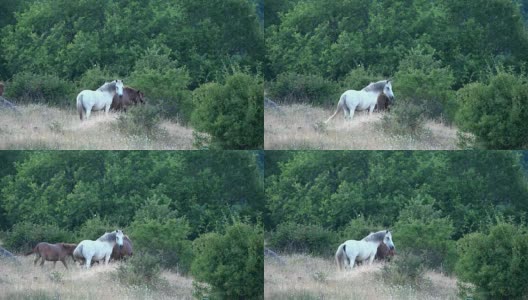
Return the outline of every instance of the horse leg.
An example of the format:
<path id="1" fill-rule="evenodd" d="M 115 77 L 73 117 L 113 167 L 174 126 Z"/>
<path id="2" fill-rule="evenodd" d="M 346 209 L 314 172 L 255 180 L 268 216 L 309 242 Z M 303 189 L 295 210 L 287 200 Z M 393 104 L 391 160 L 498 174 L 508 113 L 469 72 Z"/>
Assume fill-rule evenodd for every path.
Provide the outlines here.
<path id="1" fill-rule="evenodd" d="M 37 253 L 34 261 L 34 262 L 35 267 L 38 261 L 41 257 L 40 254 Z"/>
<path id="2" fill-rule="evenodd" d="M 43 256 L 40 264 L 41 267 L 43 267 L 45 260 L 45 259 Z"/>
<path id="3" fill-rule="evenodd" d="M 355 261 L 356 261 L 357 255 L 356 255 L 349 257 L 349 259 L 348 264 L 350 268 L 351 271 L 354 267 Z"/>
<path id="4" fill-rule="evenodd" d="M 56 262 L 58 261 L 54 261 L 53 264 L 53 269 L 57 268 L 56 267 Z"/>
<path id="5" fill-rule="evenodd" d="M 105 258 L 105 265 L 108 265 L 109 262 L 111 257 L 111 254 L 108 254 Z"/>
<path id="6" fill-rule="evenodd" d="M 67 269 L 68 269 L 67 265 L 65 261 L 65 259 L 62 259 L 61 261 L 65 267 Z"/>
<path id="7" fill-rule="evenodd" d="M 85 114 L 85 120 L 88 120 L 91 114 L 91 108 L 87 108 Z"/>
<path id="8" fill-rule="evenodd" d="M 90 258 L 86 258 L 85 263 L 86 269 L 89 269 L 91 265 L 92 259 L 92 257 L 88 257 Z"/>

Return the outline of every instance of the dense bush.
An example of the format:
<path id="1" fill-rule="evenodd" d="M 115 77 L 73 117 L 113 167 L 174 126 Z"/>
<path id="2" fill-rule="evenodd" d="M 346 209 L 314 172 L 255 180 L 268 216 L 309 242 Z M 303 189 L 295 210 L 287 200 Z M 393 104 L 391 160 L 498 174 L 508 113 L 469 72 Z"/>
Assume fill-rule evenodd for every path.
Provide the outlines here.
<path id="1" fill-rule="evenodd" d="M 427 281 L 425 277 L 425 265 L 422 257 L 416 254 L 405 252 L 401 252 L 392 260 L 390 264 L 384 264 L 381 275 L 383 281 L 391 285 L 410 286 L 417 288 L 424 288 Z"/>
<path id="2" fill-rule="evenodd" d="M 158 257 L 147 252 L 139 252 L 127 260 L 127 264 L 120 264 L 117 269 L 117 276 L 120 282 L 129 285 L 153 287 L 158 287 L 163 281 L 161 277 L 160 259 Z"/>
<path id="3" fill-rule="evenodd" d="M 339 90 L 337 84 L 318 75 L 304 75 L 291 72 L 279 74 L 275 80 L 270 83 L 268 88 L 269 96 L 273 99 L 285 103 L 306 103 L 319 105 L 337 102 Z"/>
<path id="4" fill-rule="evenodd" d="M 149 104 L 145 105 L 141 105 L 128 108 L 126 113 L 120 114 L 118 117 L 116 126 L 119 131 L 127 135 L 146 136 L 153 138 L 157 138 L 164 133 L 160 125 L 161 120 L 160 115 L 161 110 L 157 107 Z"/>
<path id="5" fill-rule="evenodd" d="M 100 87 L 106 82 L 116 79 L 123 79 L 115 75 L 112 75 L 109 71 L 102 69 L 98 66 L 86 70 L 83 74 L 79 79 L 78 84 L 78 91 L 85 90 L 95 90 Z"/>
<path id="6" fill-rule="evenodd" d="M 375 74 L 371 71 L 364 68 L 364 67 L 360 66 L 360 67 L 354 69 L 349 72 L 340 82 L 340 84 L 342 91 L 353 89 L 354 90 L 361 90 L 372 82 L 376 82 L 383 79 L 383 77 Z"/>
<path id="7" fill-rule="evenodd" d="M 112 225 L 111 223 L 106 220 L 101 219 L 98 215 L 96 217 L 86 220 L 86 222 L 82 224 L 76 232 L 77 239 L 80 241 L 83 240 L 95 240 L 102 236 L 105 232 L 109 232 L 118 229 L 117 227 Z"/>
<path id="8" fill-rule="evenodd" d="M 194 91 L 193 100 L 195 108 L 192 114 L 192 122 L 196 129 L 211 134 L 211 146 L 223 149 L 257 149 L 263 147 L 263 87 L 262 78 L 240 71 L 236 71 L 230 75 L 226 75 L 225 83 L 212 83 L 204 84 Z"/>
<path id="9" fill-rule="evenodd" d="M 457 242 L 457 248 L 460 258 L 456 265 L 456 270 L 459 280 L 473 284 L 477 288 L 474 292 L 478 298 L 487 299 L 523 299 L 528 293 L 528 272 L 528 261 L 525 256 L 528 251 L 528 233 L 525 226 L 517 226 L 510 223 L 500 222 L 490 228 L 488 233 L 476 232 L 467 235 Z"/>
<path id="10" fill-rule="evenodd" d="M 518 76 L 506 71 L 499 70 L 496 75 L 491 75 L 487 83 L 479 82 L 469 84 L 457 92 L 457 98 L 460 104 L 460 108 L 457 115 L 457 120 L 461 130 L 466 131 L 474 135 L 476 139 L 477 147 L 488 149 L 525 149 L 528 145 L 528 125 L 526 121 L 528 117 L 528 82 L 525 76 Z"/>
<path id="11" fill-rule="evenodd" d="M 401 60 L 399 66 L 398 70 L 395 75 L 394 87 L 394 91 L 397 101 L 401 103 L 404 107 L 415 104 L 422 107 L 424 115 L 429 118 L 438 118 L 443 117 L 450 121 L 454 116 L 455 109 L 454 102 L 454 93 L 451 88 L 454 84 L 454 77 L 449 67 L 444 67 L 441 62 L 435 58 L 435 51 L 429 47 L 419 47 L 410 50 L 406 57 Z M 397 111 L 393 113 L 404 112 L 402 111 Z"/>
<path id="12" fill-rule="evenodd" d="M 172 268 L 176 269 L 180 272 L 185 273 L 189 270 L 193 256 L 191 249 L 191 241 L 187 239 L 190 233 L 190 229 L 187 221 L 181 218 L 166 218 L 160 217 L 156 219 L 143 218 L 135 220 L 130 226 L 130 235 L 134 242 L 136 249 L 143 252 L 148 252 L 159 257 L 161 265 L 168 268 Z"/>
<path id="13" fill-rule="evenodd" d="M 397 103 L 391 107 L 391 112 L 383 115 L 381 124 L 381 128 L 384 132 L 395 135 L 404 135 L 419 136 L 425 132 L 425 109 L 423 106 L 415 104 L 412 100 L 407 102 L 405 99 L 399 99 Z"/>
<path id="14" fill-rule="evenodd" d="M 381 230 L 381 226 L 374 224 L 374 222 L 370 220 L 365 218 L 364 216 L 360 216 L 360 217 L 353 219 L 342 229 L 340 233 L 342 241 L 349 240 L 361 240 L 372 232 L 376 232 Z"/>
<path id="15" fill-rule="evenodd" d="M 14 100 L 20 103 L 44 103 L 52 105 L 56 105 L 73 106 L 75 103 L 75 88 L 72 83 L 57 76 L 52 74 L 37 74 L 29 72 L 22 72 L 16 74 L 8 84 L 5 90 L 5 96 Z"/>
<path id="16" fill-rule="evenodd" d="M 211 288 L 210 292 L 213 299 L 258 299 L 263 298 L 264 279 L 263 256 L 263 233 L 261 227 L 238 222 L 232 225 L 226 226 L 225 233 L 208 233 L 201 236 L 193 242 L 193 247 L 196 257 L 192 264 L 192 272 L 196 280 L 209 284 Z"/>
<path id="17" fill-rule="evenodd" d="M 53 224 L 37 224 L 29 222 L 22 222 L 16 224 L 5 234 L 5 238 L 3 240 L 3 246 L 10 251 L 17 251 L 26 252 L 32 249 L 40 242 L 59 243 L 59 242 L 72 243 L 76 241 L 72 233 Z"/>
<path id="18" fill-rule="evenodd" d="M 454 231 L 454 227 L 450 219 L 442 216 L 441 212 L 433 208 L 434 202 L 431 197 L 427 196 L 413 199 L 409 202 L 408 206 L 401 211 L 397 222 L 394 224 L 393 239 L 398 249 L 421 256 L 426 267 L 438 269 L 449 272 L 453 270 L 456 259 L 455 242 L 452 238 Z"/>
<path id="19" fill-rule="evenodd" d="M 291 222 L 279 224 L 276 229 L 271 235 L 268 241 L 271 248 L 280 251 L 292 253 L 298 252 L 316 255 L 331 255 L 337 249 L 338 237 L 334 232 L 326 229 L 318 225 L 304 225 Z"/>
<path id="20" fill-rule="evenodd" d="M 191 79 L 187 70 L 170 57 L 170 50 L 163 48 L 152 48 L 146 50 L 142 57 L 138 59 L 135 65 L 134 70 L 131 74 L 127 84 L 144 92 L 145 96 L 150 104 L 155 106 L 159 106 L 161 115 L 170 118 L 177 119 L 185 123 L 189 120 L 193 108 L 191 101 L 191 93 L 188 89 Z"/>

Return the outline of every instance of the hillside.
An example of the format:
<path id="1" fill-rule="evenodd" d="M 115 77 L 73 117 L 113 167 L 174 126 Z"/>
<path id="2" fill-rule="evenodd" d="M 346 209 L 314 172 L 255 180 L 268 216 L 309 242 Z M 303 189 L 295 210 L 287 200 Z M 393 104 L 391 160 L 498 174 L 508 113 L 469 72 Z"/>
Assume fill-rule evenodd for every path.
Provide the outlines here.
<path id="1" fill-rule="evenodd" d="M 333 114 L 333 110 L 301 104 L 281 106 L 279 110 L 265 110 L 265 149 L 273 150 L 302 149 L 327 150 L 451 150 L 457 149 L 457 129 L 431 120 L 427 122 L 424 134 L 417 136 L 396 136 L 385 133 L 381 124 L 382 114 L 375 114 L 371 116 L 361 113 L 357 113 L 352 121 L 345 121 L 341 113 L 326 125 L 324 121 Z"/>
<path id="2" fill-rule="evenodd" d="M 46 262 L 43 268 L 33 265 L 33 256 L 24 257 L 18 257 L 22 265 L 16 265 L 0 260 L 0 298 L 5 299 L 97 299 L 101 300 L 112 299 L 192 299 L 192 279 L 169 271 L 161 272 L 166 284 L 156 289 L 132 287 L 121 284 L 117 278 L 117 271 L 118 263 L 111 263 L 107 266 L 101 265 L 95 266 L 89 270 L 82 269 L 69 260 L 69 271 L 59 262 L 54 270 L 52 262 Z"/>
<path id="3" fill-rule="evenodd" d="M 118 119 L 119 113 L 110 113 L 106 117 L 103 112 L 94 113 L 89 120 L 81 122 L 77 113 L 72 110 L 68 110 L 42 105 L 17 106 L 20 114 L 16 114 L 9 110 L 0 110 L 0 149 L 59 149 L 124 150 L 135 149 L 144 150 L 193 149 L 193 129 L 166 120 L 161 122 L 159 136 L 153 136 L 127 134 L 127 129 L 119 126 Z"/>
<path id="4" fill-rule="evenodd" d="M 287 264 L 280 265 L 270 260 L 265 260 L 265 299 L 363 299 L 367 300 L 384 299 L 457 299 L 456 279 L 431 271 L 426 273 L 426 278 L 431 284 L 426 288 L 418 289 L 407 286 L 393 286 L 384 283 L 380 277 L 383 264 L 377 262 L 371 266 L 365 265 L 353 271 L 340 272 L 336 270 L 336 266 L 334 260 L 313 257 L 305 255 L 296 254 L 282 257 Z"/>

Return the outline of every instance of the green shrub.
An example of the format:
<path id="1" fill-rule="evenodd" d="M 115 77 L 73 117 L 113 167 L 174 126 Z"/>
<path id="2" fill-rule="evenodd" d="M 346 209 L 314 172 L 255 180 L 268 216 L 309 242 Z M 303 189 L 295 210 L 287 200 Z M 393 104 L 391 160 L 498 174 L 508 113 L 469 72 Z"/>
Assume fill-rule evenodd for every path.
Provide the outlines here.
<path id="1" fill-rule="evenodd" d="M 439 269 L 443 271 L 452 272 L 456 258 L 455 241 L 451 239 L 454 232 L 454 227 L 452 221 L 446 217 L 442 217 L 442 213 L 434 208 L 434 200 L 427 196 L 425 197 L 412 199 L 407 206 L 401 211 L 397 222 L 395 223 L 393 231 L 393 239 L 397 248 L 423 257 L 423 262 L 427 267 Z"/>
<path id="2" fill-rule="evenodd" d="M 336 234 L 332 231 L 325 229 L 319 225 L 306 225 L 289 222 L 287 223 L 282 223 L 277 226 L 275 232 L 272 233 L 268 242 L 271 248 L 281 251 L 289 253 L 301 252 L 316 255 L 323 255 L 327 256 L 333 254 L 337 248 L 338 239 Z M 333 247 L 335 244 L 335 250 Z"/>
<path id="3" fill-rule="evenodd" d="M 487 83 L 478 82 L 469 84 L 457 92 L 457 99 L 461 105 L 456 118 L 461 130 L 471 133 L 475 136 L 477 147 L 488 149 L 525 149 L 528 145 L 528 125 L 526 121 L 528 117 L 528 82 L 524 76 L 518 76 L 505 71 L 499 71 L 497 75 L 492 75 Z"/>
<path id="4" fill-rule="evenodd" d="M 107 220 L 103 220 L 98 216 L 87 220 L 79 228 L 76 233 L 79 241 L 84 240 L 95 240 L 102 236 L 106 232 L 112 231 L 118 228 L 110 224 Z"/>
<path id="5" fill-rule="evenodd" d="M 429 283 L 424 276 L 425 270 L 423 258 L 421 256 L 407 252 L 399 252 L 397 256 L 393 259 L 392 259 L 390 264 L 384 264 L 381 275 L 384 282 L 392 285 L 409 286 L 417 288 L 422 288 Z"/>
<path id="6" fill-rule="evenodd" d="M 26 252 L 32 249 L 37 243 L 42 242 L 56 243 L 61 242 L 71 243 L 75 239 L 72 233 L 53 224 L 36 224 L 28 222 L 22 222 L 20 223 L 16 223 L 5 235 L 3 242 L 3 246 L 11 251 L 15 251 Z"/>
<path id="7" fill-rule="evenodd" d="M 190 228 L 188 222 L 182 218 L 161 218 L 155 219 L 147 218 L 139 219 L 135 219 L 131 225 L 129 231 L 134 243 L 135 249 L 155 255 L 160 258 L 160 264 L 164 267 L 174 269 L 182 273 L 188 272 L 193 258 L 192 247 L 191 241 L 187 239 L 190 233 Z"/>
<path id="8" fill-rule="evenodd" d="M 191 80 L 187 70 L 183 67 L 179 67 L 177 62 L 170 58 L 170 50 L 163 48 L 153 48 L 147 50 L 141 58 L 137 61 L 133 71 L 128 79 L 129 85 L 144 92 L 146 98 L 149 104 L 155 106 L 159 106 L 161 115 L 168 118 L 176 119 L 186 124 L 190 120 L 192 109 L 193 111 L 191 93 L 188 89 Z"/>
<path id="9" fill-rule="evenodd" d="M 117 276 L 120 282 L 127 285 L 131 285 L 153 287 L 157 287 L 163 282 L 161 276 L 160 259 L 155 255 L 150 254 L 147 252 L 136 252 L 132 257 L 127 260 L 126 264 L 120 264 L 117 269 Z"/>
<path id="10" fill-rule="evenodd" d="M 421 106 L 417 105 L 412 101 L 407 101 L 403 99 L 399 99 L 397 103 L 391 107 L 391 112 L 382 116 L 381 129 L 388 134 L 397 135 L 402 135 L 421 136 L 425 131 L 425 109 Z"/>
<path id="11" fill-rule="evenodd" d="M 156 138 L 163 136 L 164 132 L 160 126 L 161 119 L 160 118 L 161 111 L 159 107 L 148 105 L 144 105 L 134 106 L 127 109 L 127 113 L 123 113 L 118 116 L 116 126 L 119 131 L 126 135 L 145 136 Z"/>
<path id="12" fill-rule="evenodd" d="M 355 90 L 361 90 L 372 82 L 376 82 L 384 78 L 373 73 L 369 70 L 367 70 L 363 67 L 358 67 L 349 72 L 340 83 L 341 88 L 342 92 L 352 89 Z"/>
<path id="13" fill-rule="evenodd" d="M 236 223 L 225 227 L 225 233 L 205 233 L 193 242 L 194 252 L 198 254 L 192 264 L 192 273 L 198 281 L 208 283 L 211 288 L 210 295 L 212 299 L 263 299 L 264 276 L 263 259 L 263 235 L 261 227 L 242 223 Z"/>
<path id="14" fill-rule="evenodd" d="M 87 70 L 80 78 L 78 82 L 78 91 L 85 90 L 95 90 L 101 86 L 106 82 L 119 78 L 119 76 L 113 75 L 106 70 L 102 69 L 98 66 Z"/>
<path id="15" fill-rule="evenodd" d="M 460 258 L 456 265 L 456 272 L 460 281 L 472 283 L 476 288 L 475 297 L 485 299 L 524 299 L 528 293 L 528 272 L 528 260 L 525 255 L 528 251 L 528 233 L 525 226 L 517 226 L 509 223 L 501 222 L 499 224 L 491 226 L 488 233 L 477 232 L 466 235 L 457 242 L 457 248 Z"/>
<path id="16" fill-rule="evenodd" d="M 275 80 L 269 84 L 268 90 L 270 97 L 284 103 L 307 103 L 316 105 L 333 104 L 337 103 L 339 96 L 339 89 L 337 84 L 332 81 L 326 79 L 319 75 L 306 75 L 288 72 L 290 73 L 285 73 L 279 74 Z"/>
<path id="17" fill-rule="evenodd" d="M 441 61 L 435 59 L 435 53 L 433 49 L 428 47 L 419 47 L 410 50 L 407 56 L 401 60 L 398 70 L 395 75 L 395 79 L 393 84 L 396 102 L 402 101 L 406 107 L 409 105 L 415 105 L 422 108 L 424 117 L 437 119 L 440 118 L 450 121 L 454 119 L 455 109 L 455 94 L 451 87 L 456 83 L 450 67 L 443 67 Z"/>
<path id="18" fill-rule="evenodd" d="M 75 88 L 72 83 L 57 76 L 52 74 L 38 74 L 27 72 L 16 73 L 5 89 L 5 96 L 14 100 L 20 103 L 44 103 L 49 105 L 68 106 L 73 106 L 75 103 Z"/>
<path id="19" fill-rule="evenodd" d="M 350 239 L 359 240 L 369 235 L 372 232 L 376 232 L 381 230 L 381 226 L 375 225 L 370 219 L 366 219 L 362 216 L 351 220 L 341 232 L 341 236 L 342 236 L 341 240 L 352 240 Z"/>
<path id="20" fill-rule="evenodd" d="M 240 71 L 235 71 L 233 75 L 228 75 L 225 79 L 225 83 L 207 83 L 195 90 L 193 96 L 195 109 L 192 115 L 192 122 L 196 129 L 211 134 L 211 146 L 223 149 L 258 149 L 263 147 L 263 88 L 262 79 L 258 76 L 251 75 Z"/>

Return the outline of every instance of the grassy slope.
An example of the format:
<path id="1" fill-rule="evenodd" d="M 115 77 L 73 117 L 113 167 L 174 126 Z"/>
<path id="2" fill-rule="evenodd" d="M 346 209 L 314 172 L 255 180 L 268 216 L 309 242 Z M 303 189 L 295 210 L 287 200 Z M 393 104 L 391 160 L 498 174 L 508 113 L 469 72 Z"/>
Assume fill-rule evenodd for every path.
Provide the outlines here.
<path id="1" fill-rule="evenodd" d="M 46 262 L 43 268 L 33 265 L 33 256 L 17 258 L 22 262 L 18 266 L 0 259 L 0 299 L 95 299 L 99 300 L 118 299 L 192 299 L 192 279 L 170 272 L 165 271 L 161 276 L 169 282 L 160 290 L 152 290 L 142 287 L 130 287 L 119 283 L 116 277 L 116 270 L 118 263 L 111 263 L 107 266 L 98 264 L 89 270 L 82 269 L 69 260 L 69 270 L 65 269 L 62 263 L 58 262 L 54 270 L 52 262 Z"/>
<path id="2" fill-rule="evenodd" d="M 173 149 L 182 150 L 193 149 L 193 142 L 192 129 L 167 121 L 162 122 L 161 126 L 168 134 L 162 138 L 154 139 L 143 136 L 132 136 L 121 133 L 117 128 L 117 113 L 111 113 L 107 116 L 99 112 L 94 113 L 88 121 L 81 122 L 78 115 L 72 110 L 63 110 L 43 105 L 18 106 L 20 114 L 16 114 L 9 110 L 0 109 L 0 149 L 51 149 L 55 150 L 62 149 L 79 149 L 124 150 L 139 149 L 152 150 L 157 149 L 164 150 Z"/>
<path id="3" fill-rule="evenodd" d="M 302 149 L 331 150 L 344 150 L 348 149 L 359 150 L 452 150 L 457 149 L 456 129 L 431 121 L 426 123 L 427 133 L 419 138 L 408 136 L 391 136 L 384 133 L 381 127 L 381 114 L 375 114 L 371 116 L 357 112 L 352 121 L 345 121 L 341 113 L 326 125 L 322 123 L 335 111 L 307 105 L 280 106 L 280 110 L 265 109 L 265 130 L 264 128 L 265 149 L 285 150 Z"/>
<path id="4" fill-rule="evenodd" d="M 314 299 L 333 299 L 337 300 L 354 299 L 370 300 L 387 299 L 457 299 L 456 279 L 451 278 L 435 272 L 428 272 L 426 276 L 432 284 L 422 289 L 418 289 L 407 286 L 391 286 L 384 283 L 380 277 L 382 263 L 376 263 L 371 266 L 367 265 L 362 266 L 352 271 L 337 271 L 334 260 L 311 257 L 304 255 L 292 255 L 283 257 L 287 264 L 281 266 L 271 259 L 265 258 L 265 299 L 304 299 L 309 300 Z"/>

